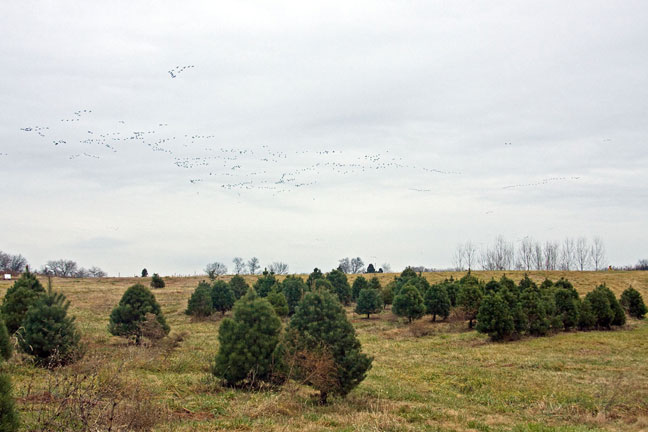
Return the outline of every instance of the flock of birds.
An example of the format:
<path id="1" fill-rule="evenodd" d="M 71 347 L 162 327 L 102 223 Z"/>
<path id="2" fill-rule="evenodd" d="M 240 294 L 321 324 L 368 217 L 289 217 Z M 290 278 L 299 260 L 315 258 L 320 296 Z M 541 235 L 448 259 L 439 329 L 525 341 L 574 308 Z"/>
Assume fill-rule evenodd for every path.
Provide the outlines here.
<path id="1" fill-rule="evenodd" d="M 51 143 L 55 150 L 65 152 L 69 160 L 102 160 L 109 155 L 131 150 L 134 145 L 166 156 L 170 165 L 180 170 L 188 183 L 195 186 L 209 184 L 225 190 L 238 192 L 255 190 L 269 192 L 275 195 L 313 186 L 331 179 L 331 174 L 343 177 L 365 175 L 381 172 L 386 178 L 396 177 L 401 172 L 424 174 L 416 179 L 428 186 L 432 181 L 432 176 L 461 176 L 460 171 L 427 166 L 406 159 L 387 150 L 369 154 L 361 154 L 356 151 L 333 148 L 314 150 L 297 150 L 273 149 L 268 144 L 254 148 L 239 146 L 222 146 L 216 134 L 180 133 L 166 122 L 157 122 L 151 127 L 133 130 L 125 120 L 114 120 L 106 131 L 106 122 L 93 121 L 93 109 L 85 108 L 73 112 L 70 117 L 60 119 L 61 127 L 51 128 L 46 125 L 24 127 L 20 130 L 43 138 L 52 135 Z M 578 179 L 578 177 L 552 177 L 533 183 L 512 185 L 502 188 L 507 189 L 545 185 L 552 182 Z M 168 72 L 173 79 L 196 66 L 189 65 L 172 68 Z M 427 193 L 433 190 L 428 187 L 409 187 L 410 191 Z M 504 146 L 512 146 L 511 142 L 505 142 Z M 95 126 L 102 123 L 102 129 Z"/>

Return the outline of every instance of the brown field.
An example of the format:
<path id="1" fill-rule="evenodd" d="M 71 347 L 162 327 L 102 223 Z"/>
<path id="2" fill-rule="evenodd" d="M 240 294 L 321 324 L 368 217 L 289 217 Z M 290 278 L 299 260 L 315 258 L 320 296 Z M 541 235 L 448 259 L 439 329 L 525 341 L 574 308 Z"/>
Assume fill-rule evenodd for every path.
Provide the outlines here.
<path id="1" fill-rule="evenodd" d="M 169 340 L 152 347 L 137 347 L 107 333 L 108 315 L 127 287 L 143 279 L 139 278 L 53 279 L 53 285 L 71 300 L 70 313 L 76 316 L 88 352 L 82 361 L 52 372 L 32 366 L 26 357 L 18 354 L 2 367 L 12 375 L 24 430 L 106 430 L 109 423 L 131 430 L 187 431 L 200 430 L 239 430 L 314 431 L 325 430 L 394 431 L 427 430 L 523 431 L 648 430 L 648 323 L 631 320 L 622 330 L 562 333 L 545 338 L 529 338 L 507 343 L 495 343 L 471 330 L 455 314 L 448 322 L 432 323 L 428 316 L 408 326 L 388 310 L 368 320 L 347 310 L 366 352 L 375 358 L 366 380 L 344 400 L 334 399 L 328 406 L 319 406 L 313 399 L 314 390 L 293 383 L 273 391 L 248 391 L 223 388 L 210 375 L 210 364 L 218 349 L 219 317 L 203 321 L 194 321 L 183 313 L 191 293 L 202 277 L 167 277 L 165 289 L 153 290 L 172 329 Z M 618 295 L 631 284 L 648 300 L 648 272 L 533 272 L 528 273 L 533 280 L 568 278 L 582 295 L 603 282 Z M 425 273 L 430 283 L 464 275 L 459 272 Z M 503 272 L 474 272 L 481 279 L 499 278 Z M 392 281 L 394 274 L 379 274 L 382 284 Z M 508 271 L 507 275 L 517 281 L 525 273 Z M 0 281 L 0 296 L 12 283 Z M 251 283 L 256 277 L 246 276 Z"/>

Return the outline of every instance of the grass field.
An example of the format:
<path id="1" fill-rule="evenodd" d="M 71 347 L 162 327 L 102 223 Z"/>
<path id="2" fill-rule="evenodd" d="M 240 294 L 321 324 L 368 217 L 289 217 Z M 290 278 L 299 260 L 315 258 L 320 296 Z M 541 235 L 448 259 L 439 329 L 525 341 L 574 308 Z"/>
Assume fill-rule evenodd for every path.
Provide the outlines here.
<path id="1" fill-rule="evenodd" d="M 205 321 L 194 321 L 183 313 L 191 293 L 202 277 L 166 278 L 167 286 L 154 292 L 172 329 L 169 341 L 153 347 L 135 347 L 107 333 L 108 315 L 127 287 L 142 279 L 137 278 L 53 279 L 54 288 L 63 292 L 71 302 L 70 313 L 75 315 L 88 350 L 82 361 L 51 373 L 35 367 L 18 354 L 5 367 L 12 377 L 24 427 L 36 429 L 38 415 L 54 424 L 62 423 L 63 411 L 77 409 L 91 423 L 105 424 L 112 411 L 116 422 L 130 422 L 132 429 L 153 427 L 157 431 L 234 430 L 318 431 L 323 430 L 395 431 L 424 430 L 527 431 L 648 430 L 648 323 L 630 320 L 623 330 L 563 333 L 543 338 L 530 338 L 508 343 L 490 343 L 486 337 L 468 329 L 466 323 L 454 317 L 443 323 L 432 323 L 428 316 L 408 327 L 388 310 L 368 320 L 347 311 L 366 352 L 375 357 L 367 379 L 344 400 L 333 399 L 328 406 L 318 406 L 312 389 L 292 384 L 275 391 L 248 391 L 223 388 L 210 376 L 210 363 L 217 352 L 220 315 Z M 604 281 L 618 296 L 631 283 L 648 301 L 648 272 L 530 272 L 530 278 L 539 281 L 567 276 L 582 295 Z M 95 402 L 84 408 L 64 405 L 59 393 L 67 391 L 83 393 Z M 431 283 L 449 277 L 452 273 L 425 273 Z M 499 278 L 502 272 L 475 272 L 480 279 Z M 115 410 L 101 404 L 106 397 L 116 400 Z M 0 296 L 11 285 L 9 281 L 0 281 Z M 523 272 L 506 272 L 516 281 L 522 278 Z M 381 274 L 383 284 L 393 279 L 394 274 Z"/>

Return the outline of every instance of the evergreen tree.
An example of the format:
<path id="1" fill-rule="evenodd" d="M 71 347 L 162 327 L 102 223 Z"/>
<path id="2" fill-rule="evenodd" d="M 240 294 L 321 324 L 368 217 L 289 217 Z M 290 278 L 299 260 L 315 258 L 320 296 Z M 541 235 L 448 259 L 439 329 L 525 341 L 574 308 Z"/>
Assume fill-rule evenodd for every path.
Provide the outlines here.
<path id="1" fill-rule="evenodd" d="M 288 275 L 282 283 L 282 290 L 287 302 L 289 310 L 289 315 L 294 314 L 297 306 L 304 294 L 308 287 L 300 277 L 296 276 Z"/>
<path id="2" fill-rule="evenodd" d="M 567 331 L 579 324 L 579 301 L 578 297 L 574 298 L 572 292 L 567 288 L 558 288 L 555 292 L 555 301 L 557 313 L 564 328 Z"/>
<path id="3" fill-rule="evenodd" d="M 520 281 L 519 285 L 520 291 L 523 291 L 530 289 L 538 290 L 537 284 L 530 279 L 528 275 L 528 274 L 525 273 L 524 278 Z"/>
<path id="4" fill-rule="evenodd" d="M 371 366 L 372 358 L 361 352 L 361 345 L 355 334 L 354 328 L 347 319 L 345 310 L 333 295 L 325 291 L 318 291 L 305 294 L 290 322 L 287 337 L 287 344 L 291 352 L 306 350 L 315 353 L 322 349 L 331 356 L 334 363 L 334 374 L 326 383 L 306 381 L 320 391 L 320 399 L 322 403 L 326 403 L 328 394 L 336 394 L 345 396 L 363 380 Z"/>
<path id="5" fill-rule="evenodd" d="M 228 284 L 223 281 L 218 280 L 213 283 L 211 290 L 211 297 L 213 310 L 221 312 L 221 315 L 224 316 L 225 312 L 231 310 L 234 305 L 235 301 L 235 297 L 233 293 Z"/>
<path id="6" fill-rule="evenodd" d="M 462 284 L 457 296 L 457 305 L 461 307 L 469 321 L 469 328 L 473 328 L 473 322 L 476 318 L 480 307 L 483 296 L 483 292 L 478 283 L 469 282 L 469 283 Z"/>
<path id="7" fill-rule="evenodd" d="M 597 318 L 593 311 L 593 309 L 589 299 L 587 297 L 581 302 L 579 302 L 579 320 L 578 325 L 581 330 L 587 330 L 593 328 L 597 323 Z"/>
<path id="8" fill-rule="evenodd" d="M 507 275 L 503 274 L 500 279 L 499 284 L 502 289 L 507 288 L 511 290 L 512 292 L 516 292 L 517 291 L 517 287 L 514 281 L 506 276 Z"/>
<path id="9" fill-rule="evenodd" d="M 15 402 L 12 393 L 12 385 L 8 374 L 0 373 L 0 432 L 14 432 L 18 430 L 19 426 L 19 422 L 17 410 L 15 408 Z"/>
<path id="10" fill-rule="evenodd" d="M 253 385 L 260 381 L 272 381 L 273 373 L 280 365 L 281 356 L 279 340 L 281 329 L 281 322 L 269 301 L 265 298 L 258 297 L 254 290 L 250 289 L 248 293 L 235 304 L 232 318 L 224 318 L 219 329 L 219 349 L 212 371 L 215 376 L 222 378 L 227 385 L 235 386 L 246 382 Z"/>
<path id="11" fill-rule="evenodd" d="M 369 284 L 367 280 L 367 279 L 362 276 L 358 276 L 354 281 L 352 285 L 352 299 L 353 301 L 357 301 L 362 290 L 368 288 Z"/>
<path id="12" fill-rule="evenodd" d="M 146 268 L 142 269 L 141 273 L 141 277 L 143 278 L 148 277 L 148 272 Z"/>
<path id="13" fill-rule="evenodd" d="M 283 293 L 277 290 L 273 290 L 267 297 L 269 302 L 270 302 L 276 313 L 280 317 L 284 317 L 288 316 L 289 312 L 289 307 L 286 299 Z"/>
<path id="14" fill-rule="evenodd" d="M 382 288 L 381 292 L 381 296 L 385 309 L 387 305 L 392 305 L 394 296 L 393 295 L 393 289 L 395 284 L 394 282 L 390 282 Z"/>
<path id="15" fill-rule="evenodd" d="M 264 269 L 263 273 L 257 280 L 254 285 L 254 289 L 259 297 L 267 297 L 273 289 L 274 285 L 278 282 L 274 274 L 266 269 Z"/>
<path id="16" fill-rule="evenodd" d="M 315 287 L 315 281 L 319 279 L 323 279 L 325 278 L 323 274 L 320 269 L 316 268 L 315 267 L 312 273 L 311 272 L 306 282 L 307 285 L 312 291 Z"/>
<path id="17" fill-rule="evenodd" d="M 119 304 L 113 309 L 110 316 L 109 331 L 113 335 L 118 336 L 135 337 L 135 341 L 139 344 L 142 334 L 141 324 L 146 321 L 146 314 L 152 314 L 156 316 L 156 320 L 164 333 L 168 334 L 170 330 L 159 305 L 151 291 L 141 284 L 136 284 L 128 288 L 120 300 Z"/>
<path id="18" fill-rule="evenodd" d="M 331 293 L 332 294 L 337 296 L 336 290 L 335 289 L 333 285 L 329 280 L 325 279 L 316 279 L 313 283 L 313 291 L 326 291 Z"/>
<path id="19" fill-rule="evenodd" d="M 357 305 L 354 311 L 358 314 L 366 314 L 368 319 L 370 318 L 370 314 L 373 313 L 375 314 L 380 312 L 383 307 L 382 299 L 379 291 L 370 288 L 366 288 L 361 291 L 357 301 Z"/>
<path id="20" fill-rule="evenodd" d="M 533 284 L 525 287 L 520 295 L 520 300 L 521 306 L 527 318 L 528 326 L 528 332 L 532 335 L 540 336 L 544 335 L 549 331 L 551 323 L 547 316 L 546 304 L 538 288 Z"/>
<path id="21" fill-rule="evenodd" d="M 425 305 L 422 297 L 418 289 L 412 284 L 406 284 L 400 291 L 400 293 L 394 297 L 392 310 L 394 314 L 408 318 L 408 322 L 411 323 L 413 319 L 421 318 L 425 312 Z"/>
<path id="22" fill-rule="evenodd" d="M 377 290 L 377 291 L 381 291 L 382 287 L 379 279 L 375 276 L 373 276 L 369 281 L 369 288 Z"/>
<path id="23" fill-rule="evenodd" d="M 625 313 L 622 307 L 612 291 L 604 284 L 603 284 L 596 288 L 602 291 L 607 295 L 610 306 L 613 313 L 613 318 L 611 324 L 619 326 L 626 324 L 626 318 Z"/>
<path id="24" fill-rule="evenodd" d="M 22 351 L 34 357 L 37 364 L 50 367 L 65 364 L 75 360 L 80 356 L 80 334 L 75 325 L 75 318 L 67 315 L 70 303 L 62 293 L 53 292 L 50 288 L 46 294 L 41 296 L 28 310 L 19 333 L 18 342 Z"/>
<path id="25" fill-rule="evenodd" d="M 591 308 L 592 313 L 595 319 L 595 324 L 596 326 L 609 329 L 615 317 L 614 311 L 612 310 L 608 296 L 605 290 L 602 290 L 598 287 L 587 294 L 585 298 L 588 302 Z"/>
<path id="26" fill-rule="evenodd" d="M 1 311 L 5 323 L 10 334 L 15 333 L 21 325 L 28 309 L 40 296 L 45 294 L 45 290 L 34 274 L 27 269 L 19 279 L 8 289 L 3 300 Z"/>
<path id="27" fill-rule="evenodd" d="M 370 263 L 367 268 L 366 273 L 371 274 L 376 272 L 374 265 L 371 263 Z"/>
<path id="28" fill-rule="evenodd" d="M 434 316 L 432 321 L 436 321 L 437 314 L 444 320 L 449 316 L 451 307 L 450 300 L 444 285 L 442 284 L 434 284 L 436 285 L 431 285 L 429 289 L 424 292 L 424 301 L 427 314 Z"/>
<path id="29" fill-rule="evenodd" d="M 484 294 L 486 295 L 498 293 L 501 288 L 501 287 L 500 283 L 493 278 L 484 286 Z"/>
<path id="30" fill-rule="evenodd" d="M 0 315 L 0 363 L 2 359 L 6 360 L 10 359 L 13 353 L 13 348 L 7 328 Z"/>
<path id="31" fill-rule="evenodd" d="M 553 281 L 547 278 L 546 277 L 542 283 L 541 282 L 540 289 L 542 290 L 550 288 L 552 288 L 554 285 Z M 562 278 L 561 279 L 562 281 Z"/>
<path id="32" fill-rule="evenodd" d="M 554 288 L 559 289 L 559 288 L 566 289 L 574 299 L 578 299 L 579 295 L 572 283 L 563 277 L 561 277 L 553 286 Z"/>
<path id="33" fill-rule="evenodd" d="M 233 293 L 236 299 L 237 300 L 244 296 L 250 288 L 249 286 L 243 277 L 237 274 L 233 276 L 229 282 L 229 286 Z"/>
<path id="34" fill-rule="evenodd" d="M 331 282 L 340 302 L 344 305 L 350 304 L 351 298 L 351 288 L 348 282 L 346 274 L 339 269 L 336 269 L 331 271 L 326 275 L 326 279 Z"/>
<path id="35" fill-rule="evenodd" d="M 639 319 L 643 319 L 646 314 L 648 310 L 646 306 L 640 293 L 635 289 L 631 286 L 622 293 L 620 303 L 630 316 Z"/>
<path id="36" fill-rule="evenodd" d="M 163 288 L 165 287 L 165 283 L 162 277 L 160 277 L 157 273 L 153 273 L 152 279 L 150 285 L 153 288 Z"/>
<path id="37" fill-rule="evenodd" d="M 460 288 L 460 284 L 452 277 L 448 280 L 449 279 L 444 280 L 443 284 L 445 287 L 449 297 L 452 308 L 453 307 L 457 306 L 457 296 Z"/>
<path id="38" fill-rule="evenodd" d="M 476 330 L 481 333 L 487 333 L 494 340 L 500 340 L 511 335 L 515 329 L 515 322 L 507 303 L 500 294 L 494 293 L 484 297 L 481 303 L 477 317 L 477 321 Z"/>
<path id="39" fill-rule="evenodd" d="M 186 314 L 201 317 L 206 317 L 211 315 L 213 311 L 213 303 L 211 293 L 211 286 L 206 281 L 201 281 L 189 299 Z"/>

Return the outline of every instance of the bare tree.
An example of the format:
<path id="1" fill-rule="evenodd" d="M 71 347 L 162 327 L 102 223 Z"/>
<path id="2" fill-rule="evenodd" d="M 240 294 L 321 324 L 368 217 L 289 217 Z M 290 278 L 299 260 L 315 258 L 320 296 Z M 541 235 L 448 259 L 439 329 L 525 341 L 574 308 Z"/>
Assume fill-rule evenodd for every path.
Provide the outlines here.
<path id="1" fill-rule="evenodd" d="M 464 261 L 469 270 L 473 268 L 476 264 L 478 251 L 475 245 L 471 241 L 467 241 L 464 246 L 463 251 L 464 249 Z"/>
<path id="2" fill-rule="evenodd" d="M 90 274 L 88 270 L 82 267 L 80 269 L 79 267 L 73 275 L 73 277 L 78 278 L 86 278 L 90 277 Z"/>
<path id="3" fill-rule="evenodd" d="M 234 257 L 233 261 L 235 272 L 238 275 L 244 272 L 246 265 L 242 257 Z"/>
<path id="4" fill-rule="evenodd" d="M 214 262 L 206 265 L 205 271 L 209 278 L 213 280 L 217 277 L 223 275 L 227 273 L 227 268 L 224 263 L 218 262 Z"/>
<path id="5" fill-rule="evenodd" d="M 458 244 L 452 258 L 453 264 L 454 269 L 460 271 L 464 270 L 464 258 L 465 254 L 463 244 Z"/>
<path id="6" fill-rule="evenodd" d="M 382 268 L 383 272 L 388 273 L 392 271 L 391 266 L 389 263 L 386 262 L 381 265 L 381 270 Z"/>
<path id="7" fill-rule="evenodd" d="M 602 239 L 599 237 L 595 237 L 593 240 L 593 244 L 591 248 L 591 257 L 596 271 L 604 267 L 604 264 L 606 259 L 605 252 L 605 248 Z"/>
<path id="8" fill-rule="evenodd" d="M 357 274 L 358 273 L 364 273 L 365 269 L 364 263 L 362 259 L 360 257 L 356 257 L 351 259 L 351 273 Z"/>
<path id="9" fill-rule="evenodd" d="M 564 240 L 560 248 L 560 266 L 562 270 L 566 270 L 568 271 L 572 268 L 574 261 L 575 247 L 573 238 L 566 237 Z"/>
<path id="10" fill-rule="evenodd" d="M 533 245 L 533 262 L 535 270 L 542 270 L 544 267 L 544 256 L 542 246 L 540 242 L 539 241 L 535 241 Z"/>
<path id="11" fill-rule="evenodd" d="M 260 267 L 259 260 L 257 257 L 253 257 L 248 261 L 247 266 L 250 274 L 253 275 L 257 274 L 257 270 L 258 271 Z"/>
<path id="12" fill-rule="evenodd" d="M 14 255 L 6 253 L 0 251 L 0 271 L 8 273 L 22 273 L 25 269 L 28 263 L 26 259 L 20 254 Z"/>
<path id="13" fill-rule="evenodd" d="M 575 250 L 574 254 L 577 268 L 581 271 L 583 271 L 590 266 L 590 250 L 588 246 L 587 241 L 585 237 L 579 237 L 576 242 L 575 246 Z"/>
<path id="14" fill-rule="evenodd" d="M 278 275 L 283 275 L 288 274 L 289 267 L 287 263 L 281 262 L 274 262 L 269 265 L 269 271 Z"/>
<path id="15" fill-rule="evenodd" d="M 351 262 L 350 258 L 346 257 L 339 260 L 339 262 L 338 269 L 343 272 L 346 273 L 351 273 Z"/>
<path id="16" fill-rule="evenodd" d="M 60 277 L 73 277 L 77 273 L 78 269 L 78 265 L 75 261 L 67 259 L 61 259 L 59 260 L 51 260 L 47 262 L 46 266 L 50 271 L 52 275 Z"/>
<path id="17" fill-rule="evenodd" d="M 558 257 L 558 245 L 556 242 L 546 241 L 543 252 L 544 260 L 544 270 L 556 270 Z"/>
<path id="18" fill-rule="evenodd" d="M 107 273 L 100 268 L 96 266 L 94 266 L 89 269 L 88 268 L 89 277 L 99 278 L 106 277 Z"/>
<path id="19" fill-rule="evenodd" d="M 533 240 L 527 236 L 522 240 L 519 248 L 518 257 L 521 268 L 525 270 L 531 270 L 534 266 L 534 247 Z"/>

